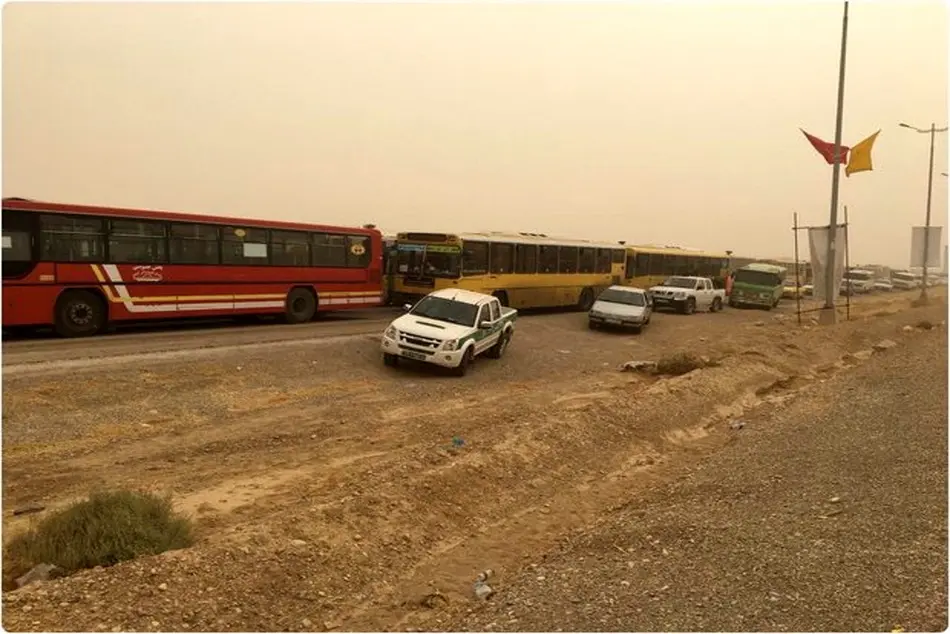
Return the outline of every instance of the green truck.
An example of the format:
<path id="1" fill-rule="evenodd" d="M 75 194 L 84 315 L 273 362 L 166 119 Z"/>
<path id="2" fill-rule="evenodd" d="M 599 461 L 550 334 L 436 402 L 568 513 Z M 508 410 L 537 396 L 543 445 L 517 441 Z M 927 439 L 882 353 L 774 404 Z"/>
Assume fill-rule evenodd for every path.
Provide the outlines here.
<path id="1" fill-rule="evenodd" d="M 785 267 L 762 263 L 750 263 L 736 270 L 733 274 L 733 280 L 729 302 L 732 307 L 748 306 L 761 307 L 770 310 L 778 305 L 784 292 L 784 282 L 787 271 Z"/>

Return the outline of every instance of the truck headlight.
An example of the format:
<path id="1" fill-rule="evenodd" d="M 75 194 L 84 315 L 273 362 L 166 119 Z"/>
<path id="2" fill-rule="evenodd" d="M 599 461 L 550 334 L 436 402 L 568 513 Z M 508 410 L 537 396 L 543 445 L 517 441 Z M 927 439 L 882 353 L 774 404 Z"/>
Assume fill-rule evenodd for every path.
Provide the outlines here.
<path id="1" fill-rule="evenodd" d="M 687 295 L 686 294 L 685 292 L 677 292 L 675 293 L 674 294 L 674 299 L 685 299 Z"/>
<path id="2" fill-rule="evenodd" d="M 398 330 L 391 326 L 385 330 L 384 337 L 395 340 L 398 339 Z"/>
<path id="3" fill-rule="evenodd" d="M 453 340 L 448 340 L 443 343 L 443 349 L 447 351 L 453 351 L 457 349 L 458 345 L 458 339 L 451 339 Z"/>

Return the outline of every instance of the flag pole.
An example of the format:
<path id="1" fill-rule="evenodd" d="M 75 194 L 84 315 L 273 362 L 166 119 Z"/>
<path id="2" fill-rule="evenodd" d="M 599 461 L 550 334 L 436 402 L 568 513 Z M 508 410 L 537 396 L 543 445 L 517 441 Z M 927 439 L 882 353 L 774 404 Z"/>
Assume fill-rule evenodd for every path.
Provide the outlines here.
<path id="1" fill-rule="evenodd" d="M 837 103 L 836 122 L 830 215 L 825 286 L 825 304 L 820 314 L 823 323 L 829 324 L 835 322 L 837 317 L 834 303 L 836 248 L 836 239 L 838 234 L 837 217 L 838 196 L 840 179 L 841 147 L 846 60 L 848 20 L 848 0 L 845 0 L 843 13 Z"/>

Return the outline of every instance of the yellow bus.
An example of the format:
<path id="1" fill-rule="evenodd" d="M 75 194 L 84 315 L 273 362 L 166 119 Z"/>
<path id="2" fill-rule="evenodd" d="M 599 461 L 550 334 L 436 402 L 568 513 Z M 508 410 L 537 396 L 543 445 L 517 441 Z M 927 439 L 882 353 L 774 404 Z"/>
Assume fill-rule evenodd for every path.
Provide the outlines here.
<path id="1" fill-rule="evenodd" d="M 393 303 L 412 301 L 432 291 L 445 288 L 461 288 L 495 295 L 504 305 L 520 309 L 573 306 L 581 310 L 588 310 L 599 292 L 610 285 L 622 283 L 626 251 L 622 244 L 553 238 L 543 234 L 490 232 L 454 234 L 436 233 L 398 233 L 396 241 L 396 264 L 393 276 Z"/>
<path id="2" fill-rule="evenodd" d="M 626 246 L 626 255 L 624 284 L 645 289 L 660 284 L 668 277 L 675 275 L 708 277 L 712 279 L 717 288 L 723 288 L 730 271 L 730 255 L 726 253 L 710 252 L 672 247 L 646 246 Z"/>

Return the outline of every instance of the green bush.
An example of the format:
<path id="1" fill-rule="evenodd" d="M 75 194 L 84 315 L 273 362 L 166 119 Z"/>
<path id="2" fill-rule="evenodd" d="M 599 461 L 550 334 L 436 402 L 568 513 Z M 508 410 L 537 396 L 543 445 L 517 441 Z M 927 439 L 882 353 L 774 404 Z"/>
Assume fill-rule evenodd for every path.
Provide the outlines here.
<path id="1" fill-rule="evenodd" d="M 6 556 L 9 574 L 21 574 L 39 563 L 55 564 L 67 575 L 84 568 L 108 566 L 138 557 L 190 546 L 193 542 L 192 528 L 190 520 L 175 513 L 170 500 L 151 493 L 126 491 L 94 493 L 89 499 L 76 503 L 45 518 L 27 532 L 12 539 L 6 548 Z"/>

